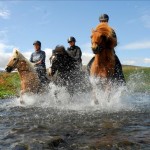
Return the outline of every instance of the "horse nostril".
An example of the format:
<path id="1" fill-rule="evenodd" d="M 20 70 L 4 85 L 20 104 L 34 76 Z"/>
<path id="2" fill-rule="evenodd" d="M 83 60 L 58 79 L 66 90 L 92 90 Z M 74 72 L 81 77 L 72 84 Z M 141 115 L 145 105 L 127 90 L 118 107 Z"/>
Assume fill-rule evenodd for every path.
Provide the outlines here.
<path id="1" fill-rule="evenodd" d="M 12 68 L 8 66 L 8 67 L 5 68 L 6 73 L 7 72 L 11 72 L 12 70 Z"/>
<path id="2" fill-rule="evenodd" d="M 91 47 L 93 51 L 96 50 L 96 47 Z"/>
<path id="3" fill-rule="evenodd" d="M 8 72 L 8 68 L 5 68 L 5 71 Z"/>
<path id="4" fill-rule="evenodd" d="M 7 68 L 6 66 L 5 71 L 7 71 L 8 67 Z"/>

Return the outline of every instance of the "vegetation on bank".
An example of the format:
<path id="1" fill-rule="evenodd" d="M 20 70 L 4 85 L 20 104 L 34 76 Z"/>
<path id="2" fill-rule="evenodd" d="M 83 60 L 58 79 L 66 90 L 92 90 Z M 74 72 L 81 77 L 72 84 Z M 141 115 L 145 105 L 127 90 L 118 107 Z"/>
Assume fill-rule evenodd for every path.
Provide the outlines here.
<path id="1" fill-rule="evenodd" d="M 135 91 L 143 92 L 147 92 L 149 91 L 150 93 L 150 67 L 143 67 L 129 66 L 125 65 L 127 66 L 123 66 L 123 71 L 125 76 L 126 82 L 127 80 L 127 85 Z"/>
<path id="2" fill-rule="evenodd" d="M 135 91 L 150 91 L 150 68 L 143 67 L 127 66 L 123 66 L 123 69 L 126 81 L 128 86 L 131 86 L 131 88 L 134 88 Z M 0 72 L 0 97 L 1 99 L 16 96 L 18 96 L 20 91 L 20 82 L 19 77 L 17 72 L 12 73 Z M 132 87 L 133 85 L 134 87 Z"/>
<path id="3" fill-rule="evenodd" d="M 18 96 L 20 91 L 20 82 L 19 77 L 17 72 L 12 73 L 0 72 L 0 98 L 6 98 L 14 96 Z"/>

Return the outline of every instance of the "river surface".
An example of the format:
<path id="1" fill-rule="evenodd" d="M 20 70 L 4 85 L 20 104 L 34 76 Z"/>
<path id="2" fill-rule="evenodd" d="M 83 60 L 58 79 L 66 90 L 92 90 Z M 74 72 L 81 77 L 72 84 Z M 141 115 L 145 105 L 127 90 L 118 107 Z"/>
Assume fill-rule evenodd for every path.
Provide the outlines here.
<path id="1" fill-rule="evenodd" d="M 28 96 L 25 97 L 25 104 L 21 105 L 19 99 L 15 98 L 0 100 L 0 149 L 3 150 L 70 150 L 150 150 L 150 95 L 149 91 L 141 92 L 136 92 L 123 87 L 112 93 L 110 101 L 107 101 L 104 93 L 100 91 L 96 94 L 99 100 L 99 105 L 93 105 L 91 101 L 92 97 L 90 92 L 76 95 L 70 100 L 69 96 L 62 87 L 59 89 L 51 84 L 51 91 L 46 95 L 32 97 Z M 56 99 L 55 94 L 56 89 L 59 91 Z"/>

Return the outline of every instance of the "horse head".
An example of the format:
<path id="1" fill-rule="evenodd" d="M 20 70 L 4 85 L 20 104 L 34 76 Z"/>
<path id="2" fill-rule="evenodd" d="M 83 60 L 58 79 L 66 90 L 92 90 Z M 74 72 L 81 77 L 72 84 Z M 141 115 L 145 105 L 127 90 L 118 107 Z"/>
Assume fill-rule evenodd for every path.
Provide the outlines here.
<path id="1" fill-rule="evenodd" d="M 13 53 L 8 63 L 6 68 L 4 69 L 8 72 L 11 72 L 16 69 L 20 70 L 21 71 L 26 71 L 30 69 L 31 70 L 33 70 L 33 65 L 20 53 L 18 49 L 14 49 L 13 52 Z"/>
<path id="2" fill-rule="evenodd" d="M 116 44 L 116 39 L 111 35 L 113 35 L 111 27 L 109 27 L 107 23 L 102 23 L 98 25 L 95 30 L 92 30 L 91 40 L 93 53 L 95 54 L 100 53 L 103 49 L 110 50 L 108 49 L 112 49 L 114 48 Z"/>
<path id="3" fill-rule="evenodd" d="M 50 61 L 51 65 L 54 61 L 59 61 L 60 59 L 61 58 L 62 58 L 67 55 L 69 54 L 67 53 L 64 46 L 58 46 L 60 45 L 56 46 L 54 50 L 52 52 L 52 56 L 50 57 Z"/>
<path id="4" fill-rule="evenodd" d="M 51 68 L 53 71 L 54 72 L 58 71 L 59 72 L 63 74 L 74 69 L 75 67 L 75 63 L 73 59 L 68 55 L 67 51 L 66 51 L 64 46 L 56 46 L 52 53 L 52 56 L 50 58 Z"/>
<path id="5" fill-rule="evenodd" d="M 19 60 L 19 51 L 16 49 L 14 49 L 13 52 L 13 54 L 8 63 L 6 68 L 4 69 L 8 72 L 10 72 L 17 68 L 17 67 Z"/>

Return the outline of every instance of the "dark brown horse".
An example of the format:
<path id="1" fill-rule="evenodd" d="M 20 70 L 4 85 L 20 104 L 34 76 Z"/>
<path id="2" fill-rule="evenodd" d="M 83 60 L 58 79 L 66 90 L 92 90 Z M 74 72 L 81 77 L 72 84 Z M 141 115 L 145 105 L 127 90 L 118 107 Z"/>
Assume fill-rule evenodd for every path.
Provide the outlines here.
<path id="1" fill-rule="evenodd" d="M 71 57 L 68 54 L 64 47 L 65 46 L 55 46 L 57 47 L 53 50 L 52 55 L 50 58 L 51 67 L 50 70 L 50 75 L 54 77 L 54 79 L 53 81 L 55 85 L 66 87 L 66 90 L 69 92 L 70 96 L 73 96 L 73 94 L 78 94 L 87 91 L 90 85 L 88 81 L 90 81 L 87 79 L 89 79 L 87 75 L 86 75 L 84 71 L 77 69 L 80 67 L 76 66 L 76 60 L 75 60 Z"/>
<path id="2" fill-rule="evenodd" d="M 101 85 L 105 92 L 109 92 L 113 86 L 113 84 L 111 83 L 118 82 L 123 83 L 125 82 L 122 70 L 121 64 L 117 63 L 120 62 L 118 58 L 115 54 L 114 48 L 117 44 L 116 38 L 113 37 L 113 31 L 111 27 L 106 23 L 102 23 L 98 25 L 95 30 L 92 31 L 91 40 L 92 44 L 92 48 L 93 52 L 95 55 L 95 57 L 92 62 L 90 68 L 90 76 L 93 78 L 98 78 L 103 82 L 101 82 L 102 84 Z M 98 103 L 98 101 L 94 94 L 94 102 L 97 103 Z M 119 68 L 119 72 L 118 70 Z"/>
<path id="3" fill-rule="evenodd" d="M 70 94 L 71 95 L 73 95 L 74 92 L 77 87 L 78 84 L 80 80 L 78 74 L 78 70 L 76 69 L 76 65 L 75 60 L 71 57 L 69 56 L 67 52 L 63 46 L 55 46 L 57 47 L 53 50 L 52 55 L 50 58 L 51 67 L 51 71 L 50 75 L 53 76 L 55 76 L 54 83 L 59 86 L 64 86 Z"/>

